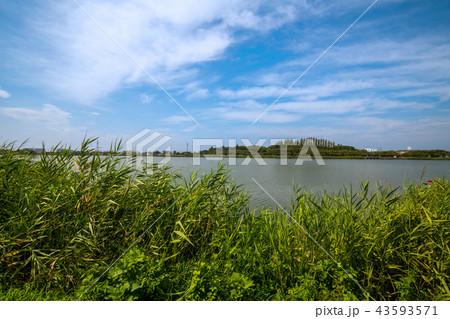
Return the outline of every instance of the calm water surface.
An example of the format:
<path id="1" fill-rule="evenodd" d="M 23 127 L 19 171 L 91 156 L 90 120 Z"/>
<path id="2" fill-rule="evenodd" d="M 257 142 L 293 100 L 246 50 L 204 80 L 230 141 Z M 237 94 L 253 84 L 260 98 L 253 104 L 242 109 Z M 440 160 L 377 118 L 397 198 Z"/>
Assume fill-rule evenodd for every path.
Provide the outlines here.
<path id="1" fill-rule="evenodd" d="M 284 207 L 289 208 L 294 188 L 302 187 L 313 192 L 321 192 L 325 190 L 329 192 L 336 192 L 344 186 L 357 188 L 360 181 L 369 178 L 373 187 L 375 183 L 388 184 L 394 187 L 398 187 L 410 182 L 418 182 L 423 169 L 426 168 L 422 181 L 440 177 L 450 178 L 450 161 L 428 160 L 349 160 L 339 159 L 325 160 L 325 166 L 320 166 L 314 161 L 306 161 L 301 165 L 295 165 L 295 159 L 288 159 L 288 165 L 281 167 L 279 159 L 263 159 L 268 164 L 264 166 L 258 165 L 254 159 L 246 166 L 241 165 L 243 159 L 237 159 L 237 165 L 229 167 L 231 171 L 231 175 L 238 184 L 243 184 L 247 192 L 251 195 L 250 208 L 274 208 L 276 204 L 261 189 L 251 178 L 255 179 L 274 199 Z M 192 174 L 196 169 L 204 173 L 216 168 L 221 159 L 214 160 L 202 158 L 200 166 L 194 166 L 191 158 L 173 157 L 168 163 L 185 176 Z M 228 159 L 223 159 L 224 164 L 228 163 Z"/>

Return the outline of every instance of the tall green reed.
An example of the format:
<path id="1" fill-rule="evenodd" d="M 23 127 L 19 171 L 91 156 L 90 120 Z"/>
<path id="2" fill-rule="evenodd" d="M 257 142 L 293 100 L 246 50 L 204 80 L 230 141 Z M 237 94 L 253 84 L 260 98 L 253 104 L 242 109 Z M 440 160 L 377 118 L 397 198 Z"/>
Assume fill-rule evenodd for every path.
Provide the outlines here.
<path id="1" fill-rule="evenodd" d="M 312 194 L 301 188 L 294 190 L 295 197 L 289 213 L 295 221 L 281 210 L 250 212 L 247 207 L 248 194 L 233 181 L 224 165 L 204 175 L 197 172 L 186 180 L 168 167 L 149 166 L 139 170 L 114 154 L 121 150 L 121 143 L 111 146 L 111 156 L 100 156 L 92 146 L 96 139 L 86 139 L 78 150 L 59 146 L 42 153 L 37 159 L 15 152 L 12 145 L 4 146 L 0 158 L 0 288 L 4 299 L 76 299 L 108 268 L 107 273 L 82 298 L 98 300 L 365 300 L 369 297 L 349 278 L 348 273 L 377 300 L 441 300 L 450 298 L 449 283 L 450 256 L 449 239 L 450 183 L 446 180 L 437 180 L 430 184 L 410 184 L 401 191 L 384 186 L 371 187 L 369 181 L 362 182 L 357 190 L 343 188 L 339 193 Z M 144 237 L 112 268 L 107 267 L 147 229 Z M 347 274 L 324 252 L 322 247 L 345 269 Z"/>

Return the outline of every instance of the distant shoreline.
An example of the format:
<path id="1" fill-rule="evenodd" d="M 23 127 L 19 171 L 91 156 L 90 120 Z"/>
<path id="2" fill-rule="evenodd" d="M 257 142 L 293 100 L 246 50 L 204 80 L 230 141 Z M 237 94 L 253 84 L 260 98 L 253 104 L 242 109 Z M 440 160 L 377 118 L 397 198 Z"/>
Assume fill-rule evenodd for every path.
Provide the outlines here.
<path id="1" fill-rule="evenodd" d="M 395 157 L 387 156 L 337 156 L 321 155 L 321 159 L 343 159 L 366 160 L 444 160 L 442 161 L 450 160 L 450 157 L 406 157 L 399 156 Z M 228 155 L 200 154 L 200 158 L 218 159 L 223 158 L 221 159 L 233 158 Z M 193 158 L 192 153 L 190 154 L 171 153 L 169 157 L 186 158 Z M 267 158 L 280 159 L 280 155 L 273 155 L 259 154 L 260 158 Z M 243 155 L 234 155 L 235 158 L 248 158 L 246 157 L 254 158 L 251 154 L 247 154 Z M 20 153 L 24 156 L 26 155 L 36 157 L 40 156 L 40 154 L 36 154 L 18 151 Z M 289 159 L 297 159 L 300 157 L 297 155 L 287 155 L 286 158 Z M 129 156 L 124 153 L 116 153 L 112 156 L 125 157 Z M 130 156 L 136 157 L 151 157 L 150 155 L 134 154 Z M 163 158 L 167 156 L 163 154 L 154 154 L 151 156 L 156 158 L 160 157 Z M 100 156 L 109 156 L 112 154 L 104 152 L 100 152 Z M 314 158 L 314 155 L 307 154 L 313 158 Z M 92 152 L 92 156 L 98 153 Z M 0 150 L 0 156 L 3 154 Z"/>
<path id="2" fill-rule="evenodd" d="M 385 157 L 373 158 L 362 157 L 352 156 L 347 157 L 345 156 L 322 156 L 323 159 L 344 159 L 367 160 L 450 160 L 450 157 L 439 158 L 427 157 L 411 157 L 389 158 Z M 210 159 L 218 158 L 226 159 L 231 157 L 226 155 L 219 156 L 215 155 L 202 155 L 201 158 L 208 158 Z M 185 156 L 171 155 L 171 157 L 184 158 L 193 158 L 193 156 Z M 261 155 L 261 158 L 268 158 L 279 159 L 279 157 L 271 156 L 267 156 Z M 297 156 L 287 156 L 288 159 L 297 159 Z M 237 158 L 245 158 L 248 156 L 234 156 Z M 165 157 L 159 155 L 153 157 Z M 252 158 L 254 158 L 250 155 L 247 155 Z"/>

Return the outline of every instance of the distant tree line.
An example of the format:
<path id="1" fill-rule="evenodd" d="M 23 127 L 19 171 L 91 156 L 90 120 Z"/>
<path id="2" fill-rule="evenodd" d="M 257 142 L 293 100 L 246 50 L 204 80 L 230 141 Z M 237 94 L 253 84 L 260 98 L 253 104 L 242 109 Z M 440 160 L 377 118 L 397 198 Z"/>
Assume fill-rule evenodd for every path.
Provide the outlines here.
<path id="1" fill-rule="evenodd" d="M 290 139 L 282 140 L 273 145 L 267 147 L 263 146 L 260 147 L 256 146 L 249 147 L 238 145 L 234 148 L 236 157 L 246 157 L 251 155 L 250 150 L 257 151 L 261 157 L 280 157 L 281 148 L 284 147 L 288 157 L 298 157 L 302 149 L 308 141 L 312 141 L 319 151 L 322 157 L 329 158 L 370 158 L 374 159 L 399 158 L 410 158 L 414 159 L 427 158 L 450 158 L 450 152 L 443 150 L 424 150 L 408 151 L 403 154 L 393 150 L 370 152 L 364 149 L 357 149 L 353 146 L 338 144 L 330 140 L 311 137 L 312 138 Z M 218 153 L 216 148 L 210 147 L 209 149 L 199 152 L 203 155 L 212 155 Z M 230 155 L 230 147 L 223 147 L 221 151 L 224 156 Z M 309 147 L 306 154 L 313 155 Z"/>
<path id="2" fill-rule="evenodd" d="M 398 152 L 394 150 L 384 151 L 374 151 L 370 152 L 363 149 L 357 149 L 353 146 L 338 144 L 333 141 L 321 138 L 309 137 L 311 138 L 289 139 L 280 140 L 276 144 L 265 147 L 266 146 L 248 146 L 238 145 L 232 149 L 229 147 L 223 147 L 219 151 L 214 147 L 200 151 L 200 155 L 211 155 L 222 154 L 225 156 L 234 155 L 237 157 L 244 157 L 251 156 L 251 151 L 256 152 L 262 157 L 280 157 L 281 152 L 286 152 L 287 156 L 291 158 L 297 158 L 305 144 L 312 142 L 318 149 L 322 157 L 327 158 L 350 158 L 389 159 L 387 158 L 412 159 L 450 158 L 450 152 L 443 150 L 414 150 Z M 194 153 L 187 151 L 182 152 L 172 151 L 173 152 L 165 151 L 157 151 L 145 155 L 162 156 L 168 155 L 176 157 L 192 157 Z M 23 148 L 13 151 L 25 155 L 37 155 L 44 150 L 40 149 Z M 106 156 L 109 155 L 126 155 L 130 154 L 126 152 L 108 151 L 92 151 L 92 153 Z M 56 152 L 73 152 L 79 156 L 78 150 L 63 149 L 59 148 Z M 7 148 L 0 148 L 0 154 L 11 150 Z M 143 154 L 132 151 L 131 156 L 143 155 Z M 307 147 L 307 155 L 313 155 L 311 149 Z M 46 152 L 49 153 L 54 152 L 54 149 Z"/>
<path id="3" fill-rule="evenodd" d="M 66 149 L 51 150 L 35 149 L 27 148 L 24 148 L 15 150 L 7 149 L 0 149 L 0 154 L 4 154 L 8 152 L 12 151 L 17 154 L 24 155 L 38 155 L 44 152 L 49 154 L 56 153 L 68 152 L 72 153 L 76 155 L 80 155 L 80 151 L 76 150 Z M 96 151 L 92 151 L 91 154 L 98 154 L 102 156 L 113 155 L 126 155 L 126 152 Z M 131 154 L 135 155 L 138 153 L 134 152 Z"/>

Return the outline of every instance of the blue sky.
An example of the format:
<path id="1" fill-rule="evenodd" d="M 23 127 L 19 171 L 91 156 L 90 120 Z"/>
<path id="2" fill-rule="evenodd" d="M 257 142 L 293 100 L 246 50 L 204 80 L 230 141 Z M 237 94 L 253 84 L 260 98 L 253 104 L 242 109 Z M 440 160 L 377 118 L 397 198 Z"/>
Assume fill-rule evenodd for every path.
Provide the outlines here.
<path id="1" fill-rule="evenodd" d="M 79 0 L 80 5 L 103 26 L 114 39 L 196 119 L 198 125 L 127 56 L 72 0 L 46 1 L 2 1 L 0 8 L 0 141 L 22 141 L 29 138 L 28 146 L 38 147 L 43 140 L 48 146 L 60 142 L 78 146 L 84 135 L 99 136 L 101 147 L 105 148 L 116 138 L 126 139 L 146 127 L 172 136 L 172 149 L 184 151 L 193 138 L 248 138 L 255 143 L 260 138 L 298 138 L 314 136 L 357 147 L 378 147 L 384 149 L 450 149 L 450 1 L 380 0 L 256 123 L 251 124 L 372 4 L 374 0 L 282 1 L 203 1 L 199 0 L 127 1 Z"/>

